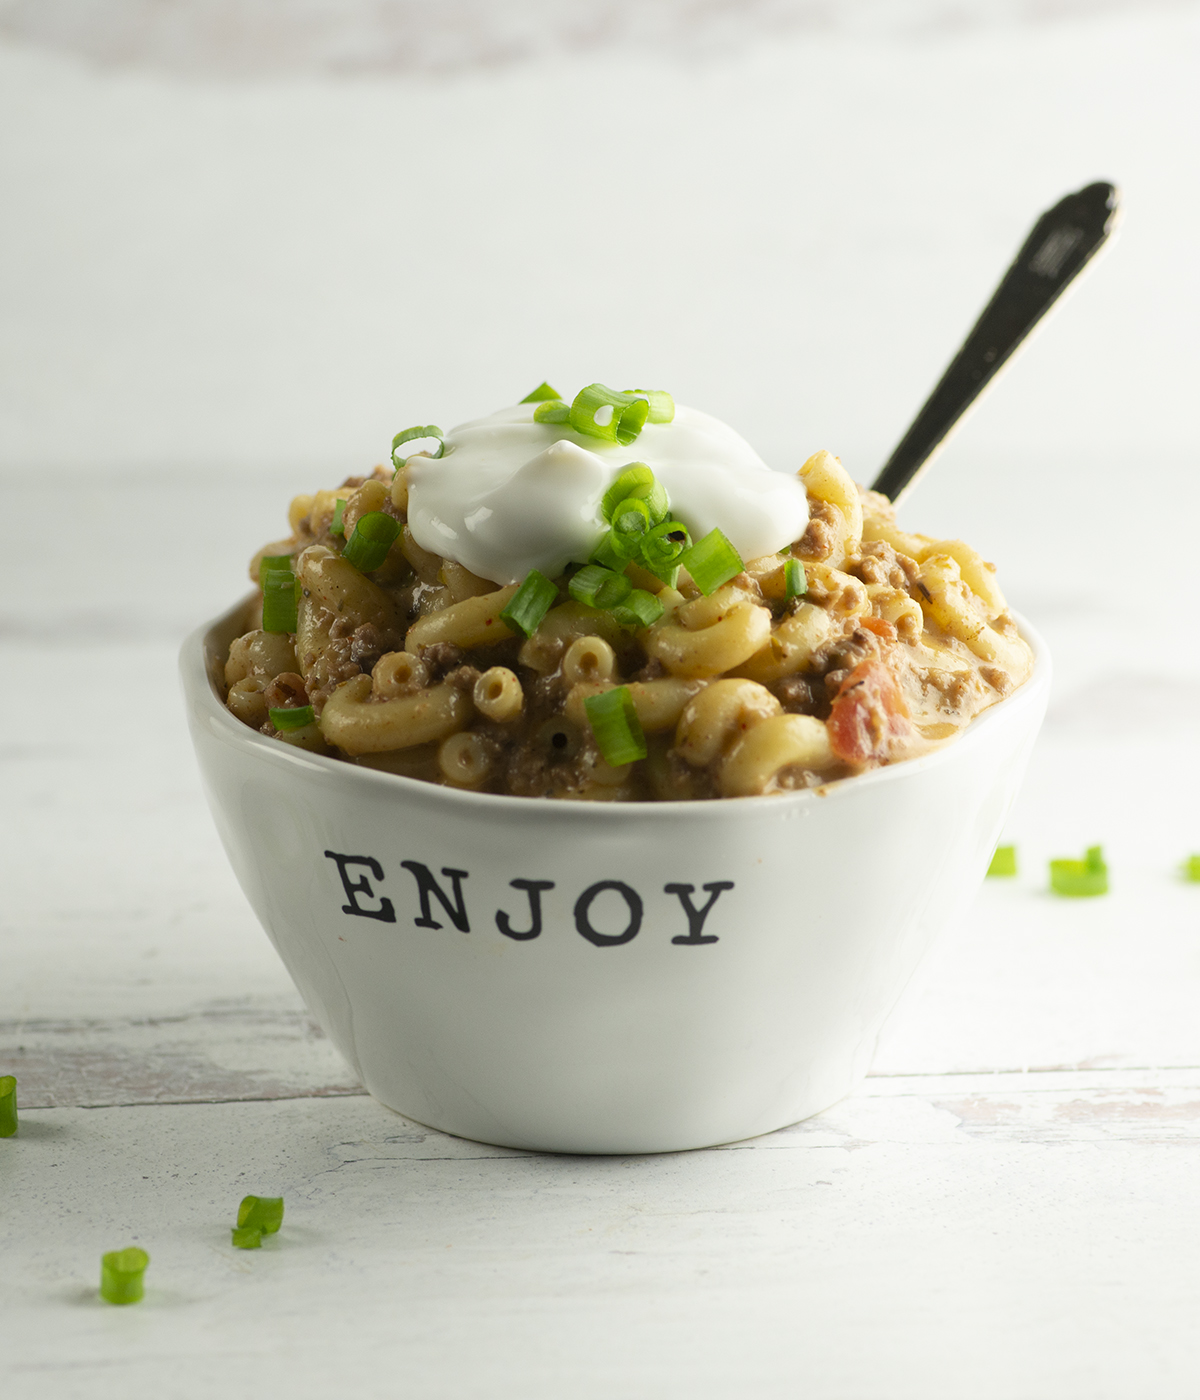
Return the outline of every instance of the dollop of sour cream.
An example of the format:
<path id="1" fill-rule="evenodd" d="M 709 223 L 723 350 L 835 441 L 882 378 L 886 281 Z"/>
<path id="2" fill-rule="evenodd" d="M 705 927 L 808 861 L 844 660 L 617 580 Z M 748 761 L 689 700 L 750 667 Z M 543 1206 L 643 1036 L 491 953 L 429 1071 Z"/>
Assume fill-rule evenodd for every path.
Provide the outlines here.
<path id="1" fill-rule="evenodd" d="M 736 431 L 710 415 L 678 405 L 672 423 L 647 425 L 628 447 L 576 433 L 569 425 L 534 422 L 534 404 L 520 404 L 448 431 L 442 458 L 410 458 L 408 523 L 420 547 L 458 562 L 477 575 L 500 584 L 520 582 L 535 567 L 552 578 L 572 560 L 584 562 L 607 527 L 600 511 L 602 496 L 622 469 L 634 462 L 647 464 L 668 492 L 672 516 L 683 521 L 695 541 L 719 527 L 745 560 L 776 552 L 800 537 L 808 521 L 807 495 L 799 478 L 772 470 Z"/>

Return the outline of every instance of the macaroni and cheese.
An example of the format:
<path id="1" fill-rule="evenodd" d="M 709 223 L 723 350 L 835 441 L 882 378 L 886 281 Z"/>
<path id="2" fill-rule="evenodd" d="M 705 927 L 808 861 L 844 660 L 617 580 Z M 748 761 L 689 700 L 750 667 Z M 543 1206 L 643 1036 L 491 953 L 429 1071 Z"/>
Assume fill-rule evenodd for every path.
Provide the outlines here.
<path id="1" fill-rule="evenodd" d="M 250 567 L 261 593 L 223 668 L 227 707 L 239 720 L 284 743 L 405 776 L 476 791 L 581 800 L 664 800 L 751 796 L 815 786 L 915 756 L 955 737 L 976 715 L 1026 681 L 1033 664 L 989 565 L 965 543 L 902 531 L 886 498 L 856 486 L 835 456 L 820 450 L 791 478 L 769 471 L 733 431 L 658 394 L 590 386 L 569 406 L 544 385 L 528 402 L 445 435 L 430 427 L 397 435 L 392 465 L 292 501 L 289 537 L 262 550 Z M 408 446 L 423 441 L 432 447 L 407 457 Z"/>

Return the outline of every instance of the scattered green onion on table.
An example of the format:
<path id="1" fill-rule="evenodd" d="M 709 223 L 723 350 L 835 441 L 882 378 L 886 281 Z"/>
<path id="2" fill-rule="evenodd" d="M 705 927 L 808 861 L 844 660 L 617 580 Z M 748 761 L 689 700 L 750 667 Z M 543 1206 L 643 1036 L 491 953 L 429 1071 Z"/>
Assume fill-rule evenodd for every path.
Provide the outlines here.
<path id="1" fill-rule="evenodd" d="M 1012 877 L 1018 874 L 1017 854 L 1015 845 L 1004 845 L 996 848 L 986 873 L 988 877 Z"/>
<path id="2" fill-rule="evenodd" d="M 267 1198 L 250 1195 L 244 1197 L 239 1206 L 236 1225 L 232 1229 L 232 1245 L 243 1249 L 260 1248 L 263 1234 L 272 1234 L 278 1232 L 282 1224 L 284 1213 L 284 1201 L 282 1197 Z"/>
<path id="3" fill-rule="evenodd" d="M 12 1137 L 18 1132 L 18 1110 L 16 1097 L 17 1081 L 13 1075 L 0 1076 L 0 1138 Z"/>
<path id="4" fill-rule="evenodd" d="M 119 1305 L 131 1304 L 141 1300 L 144 1295 L 144 1273 L 150 1261 L 147 1253 L 139 1247 L 129 1247 L 121 1250 L 105 1253 L 101 1260 L 100 1296 L 109 1303 Z"/>
<path id="5" fill-rule="evenodd" d="M 1074 898 L 1094 897 L 1108 893 L 1108 871 L 1100 845 L 1088 848 L 1083 860 L 1069 859 L 1053 859 L 1049 864 L 1051 890 L 1060 896 Z"/>

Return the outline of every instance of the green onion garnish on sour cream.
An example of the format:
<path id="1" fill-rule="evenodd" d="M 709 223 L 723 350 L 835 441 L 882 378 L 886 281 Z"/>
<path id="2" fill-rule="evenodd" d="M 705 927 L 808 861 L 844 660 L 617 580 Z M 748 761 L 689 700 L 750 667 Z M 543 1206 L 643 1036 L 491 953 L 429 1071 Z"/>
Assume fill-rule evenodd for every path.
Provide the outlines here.
<path id="1" fill-rule="evenodd" d="M 675 404 L 672 396 L 665 391 L 653 391 L 636 389 L 625 391 L 630 395 L 646 399 L 648 406 L 648 423 L 668 423 L 673 421 L 675 413 Z"/>
<path id="2" fill-rule="evenodd" d="M 637 438 L 648 418 L 650 405 L 646 399 L 612 390 L 601 384 L 597 383 L 585 387 L 575 398 L 570 409 L 570 424 L 578 432 L 584 435 L 626 446 Z"/>
<path id="3" fill-rule="evenodd" d="M 647 749 L 644 735 L 628 686 L 620 686 L 585 698 L 585 711 L 598 747 L 605 761 L 612 767 L 619 767 L 646 757 Z"/>
<path id="4" fill-rule="evenodd" d="M 601 503 L 601 512 L 605 520 L 611 522 L 618 507 L 627 499 L 636 499 L 643 502 L 652 524 L 656 525 L 665 520 L 668 514 L 669 500 L 666 490 L 658 481 L 650 467 L 642 463 L 635 463 L 623 470 L 603 496 Z"/>
<path id="5" fill-rule="evenodd" d="M 570 419 L 570 405 L 561 400 L 557 399 L 538 403 L 533 416 L 536 423 L 567 424 Z"/>
<path id="6" fill-rule="evenodd" d="M 542 382 L 537 388 L 520 400 L 521 404 L 561 400 L 561 395 L 547 382 Z"/>
<path id="7" fill-rule="evenodd" d="M 677 579 L 671 559 L 717 528 L 744 561 L 780 552 L 803 534 L 809 519 L 807 492 L 798 475 L 772 470 L 744 438 L 720 420 L 677 403 L 660 389 L 618 391 L 594 383 L 574 397 L 536 397 L 559 389 L 547 382 L 520 402 L 447 430 L 439 460 L 419 455 L 406 457 L 407 525 L 416 544 L 501 587 L 522 581 L 532 569 L 556 579 L 574 562 L 624 569 L 637 528 L 636 511 L 623 511 L 619 531 L 627 546 L 620 554 L 609 537 L 616 508 L 630 498 L 642 500 L 652 523 L 635 562 L 669 585 Z M 688 533 L 664 549 L 651 544 L 652 533 L 670 517 Z M 420 444 L 413 440 L 398 448 L 397 459 Z"/>
<path id="8" fill-rule="evenodd" d="M 641 499 L 630 497 L 620 503 L 614 512 L 610 533 L 612 549 L 620 556 L 626 559 L 636 558 L 641 552 L 646 537 L 652 527 L 652 521 L 646 503 Z"/>
<path id="9" fill-rule="evenodd" d="M 444 452 L 444 436 L 442 430 L 434 424 L 409 428 L 396 433 L 392 441 L 391 456 L 394 467 L 399 469 L 410 454 L 406 454 L 402 457 L 397 456 L 398 449 L 405 443 L 426 440 L 436 440 L 436 449 L 429 454 L 433 458 L 440 458 Z"/>

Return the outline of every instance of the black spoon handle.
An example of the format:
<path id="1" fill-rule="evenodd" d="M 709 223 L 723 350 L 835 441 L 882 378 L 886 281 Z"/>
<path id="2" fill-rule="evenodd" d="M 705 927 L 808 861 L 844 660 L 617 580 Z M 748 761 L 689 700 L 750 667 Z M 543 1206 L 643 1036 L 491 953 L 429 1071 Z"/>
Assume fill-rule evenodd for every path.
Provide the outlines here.
<path id="1" fill-rule="evenodd" d="M 897 502 L 949 437 L 951 431 L 1058 298 L 1107 240 L 1117 221 L 1119 196 L 1115 185 L 1098 182 L 1066 197 L 1039 218 L 1021 249 L 954 360 L 875 480 L 873 488 Z"/>

